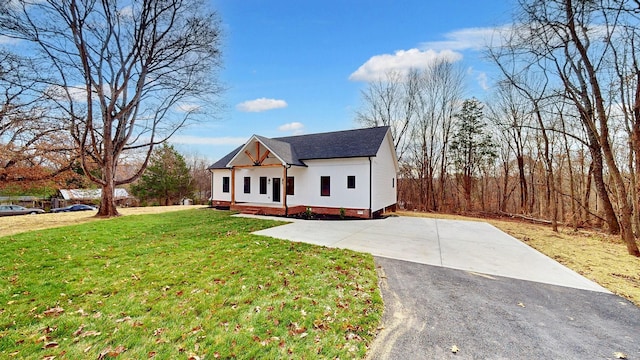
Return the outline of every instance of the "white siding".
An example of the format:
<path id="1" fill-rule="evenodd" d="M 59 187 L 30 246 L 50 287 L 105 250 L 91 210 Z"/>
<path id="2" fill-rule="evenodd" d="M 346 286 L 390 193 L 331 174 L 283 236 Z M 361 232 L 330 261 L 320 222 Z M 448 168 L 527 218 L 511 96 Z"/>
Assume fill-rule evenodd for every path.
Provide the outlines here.
<path id="1" fill-rule="evenodd" d="M 288 176 L 294 176 L 295 194 L 288 196 L 288 206 L 299 205 L 339 208 L 354 208 L 369 209 L 369 158 L 342 158 L 340 159 L 314 160 L 305 161 L 306 167 L 293 167 L 288 170 Z M 330 176 L 330 196 L 321 196 L 321 185 L 320 180 L 322 176 Z M 350 175 L 356 177 L 356 188 L 352 189 L 347 189 L 347 179 Z"/>
<path id="2" fill-rule="evenodd" d="M 284 167 L 261 167 L 257 167 L 236 169 L 235 176 L 235 200 L 237 203 L 244 202 L 273 204 L 282 204 L 284 197 L 282 182 L 284 171 Z M 281 178 L 281 184 L 280 188 L 281 196 L 280 202 L 272 202 L 272 178 Z M 266 176 L 268 180 L 266 194 L 260 194 L 260 176 Z M 250 177 L 251 185 L 249 194 L 244 194 L 244 177 Z"/>
<path id="3" fill-rule="evenodd" d="M 212 179 L 212 198 L 214 205 L 216 201 L 231 201 L 231 187 L 228 193 L 223 193 L 223 177 L 229 177 L 229 181 L 231 181 L 231 171 L 227 169 L 214 169 Z"/>
<path id="4" fill-rule="evenodd" d="M 392 140 L 389 131 L 384 139 L 376 156 L 372 158 L 373 163 L 372 166 L 373 187 L 372 200 L 372 211 L 377 211 L 386 207 L 397 203 L 397 179 L 398 165 Z"/>

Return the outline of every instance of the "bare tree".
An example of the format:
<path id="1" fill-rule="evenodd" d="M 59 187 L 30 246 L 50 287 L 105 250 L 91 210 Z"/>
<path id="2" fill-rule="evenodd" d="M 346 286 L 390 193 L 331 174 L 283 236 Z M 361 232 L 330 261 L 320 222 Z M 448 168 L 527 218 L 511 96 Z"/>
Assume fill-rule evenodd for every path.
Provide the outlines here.
<path id="1" fill-rule="evenodd" d="M 43 80 L 48 83 L 45 95 L 58 106 L 58 116 L 73 137 L 80 151 L 82 167 L 89 178 L 102 188 L 102 200 L 98 216 L 114 216 L 118 214 L 113 197 L 115 186 L 132 182 L 143 173 L 155 145 L 162 143 L 204 110 L 220 90 L 215 77 L 220 59 L 219 45 L 220 33 L 217 17 L 201 0 L 47 0 L 39 1 L 15 0 L 0 6 L 0 34 L 20 41 L 20 46 L 33 55 L 35 61 L 46 64 L 50 71 Z M 119 158 L 128 152 L 144 150 L 140 168 L 130 176 L 118 177 Z M 97 164 L 99 174 L 89 171 L 89 164 Z"/>
<path id="2" fill-rule="evenodd" d="M 497 85 L 496 98 L 489 105 L 488 113 L 489 117 L 497 128 L 501 130 L 500 132 L 506 139 L 504 147 L 510 148 L 516 158 L 518 173 L 519 203 L 519 212 L 526 213 L 529 200 L 529 193 L 525 169 L 525 144 L 531 140 L 529 132 L 531 128 L 529 112 L 530 102 L 524 97 L 520 93 L 516 86 L 508 81 L 503 81 Z M 508 183 L 504 181 L 505 195 Z M 503 166 L 508 167 L 508 162 Z"/>
<path id="3" fill-rule="evenodd" d="M 40 94 L 41 86 L 33 79 L 33 75 L 38 69 L 29 59 L 0 50 L 0 181 L 5 185 L 15 182 L 21 182 L 38 181 L 50 179 L 69 169 L 75 157 L 73 142 L 68 133 L 64 131 L 64 126 L 48 116 L 50 110 Z"/>
<path id="4" fill-rule="evenodd" d="M 610 226 L 615 225 L 611 218 L 617 217 L 620 227 L 620 233 L 630 255 L 640 256 L 639 250 L 632 231 L 632 214 L 633 210 L 624 176 L 612 142 L 612 119 L 609 115 L 612 107 L 610 86 L 615 83 L 610 73 L 613 42 L 619 40 L 619 28 L 633 16 L 625 13 L 626 1 L 606 0 L 587 1 L 561 0 L 520 0 L 521 16 L 517 22 L 521 25 L 513 31 L 514 37 L 508 40 L 509 53 L 522 68 L 527 69 L 532 65 L 543 69 L 543 73 L 562 89 L 557 92 L 565 96 L 575 109 L 587 135 L 594 166 L 593 171 L 596 188 L 601 199 L 607 199 L 607 190 L 598 177 L 605 163 L 611 179 L 611 187 L 617 206 L 608 209 L 607 219 Z M 511 72 L 502 70 L 506 74 Z"/>
<path id="5" fill-rule="evenodd" d="M 417 119 L 412 126 L 412 143 L 415 149 L 415 162 L 422 174 L 421 181 L 424 194 L 423 202 L 427 210 L 439 211 L 441 204 L 445 202 L 448 191 L 445 185 L 448 177 L 448 148 L 452 134 L 455 115 L 458 111 L 463 101 L 464 85 L 464 72 L 462 68 L 446 60 L 440 60 L 425 69 L 421 74 Z"/>
<path id="6" fill-rule="evenodd" d="M 390 126 L 400 161 L 405 165 L 404 179 L 415 183 L 411 193 L 417 195 L 417 199 L 412 199 L 411 203 L 423 210 L 437 210 L 445 197 L 447 190 L 444 184 L 447 178 L 447 153 L 448 143 L 451 136 L 453 119 L 462 102 L 464 71 L 458 66 L 446 60 L 440 60 L 422 69 L 413 69 L 405 73 L 397 72 L 387 73 L 385 78 L 369 84 L 368 88 L 362 92 L 363 105 L 356 115 L 356 121 L 365 126 L 373 126 L 386 125 Z"/>
<path id="7" fill-rule="evenodd" d="M 419 86 L 419 78 L 416 71 L 412 70 L 408 75 L 395 71 L 387 72 L 384 79 L 372 82 L 361 94 L 363 104 L 361 110 L 357 111 L 355 121 L 367 127 L 376 126 L 390 126 L 399 160 L 402 160 L 410 143 L 409 135 L 411 123 L 415 116 L 416 99 Z"/>
<path id="8" fill-rule="evenodd" d="M 208 168 L 212 162 L 211 160 L 197 153 L 192 153 L 185 156 L 185 160 L 186 160 L 190 170 L 194 189 L 194 201 L 199 204 L 206 204 L 211 197 L 211 174 Z"/>

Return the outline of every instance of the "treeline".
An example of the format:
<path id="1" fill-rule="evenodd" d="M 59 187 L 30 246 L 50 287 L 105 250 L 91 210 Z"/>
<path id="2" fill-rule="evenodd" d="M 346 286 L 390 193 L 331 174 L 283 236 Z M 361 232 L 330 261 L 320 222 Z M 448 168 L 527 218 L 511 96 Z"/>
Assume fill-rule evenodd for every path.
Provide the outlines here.
<path id="1" fill-rule="evenodd" d="M 500 71 L 501 77 L 491 95 L 481 101 L 464 98 L 464 71 L 458 65 L 442 61 L 423 69 L 388 74 L 386 78 L 371 84 L 363 93 L 363 105 L 356 118 L 363 125 L 391 125 L 401 165 L 399 189 L 399 205 L 410 210 L 449 212 L 481 212 L 514 214 L 547 221 L 557 230 L 558 222 L 574 227 L 601 227 L 623 239 L 630 254 L 640 256 L 636 240 L 640 230 L 640 8 L 636 1 L 610 0 L 582 1 L 558 0 L 548 1 L 522 0 L 512 26 L 497 33 L 495 43 L 487 49 L 487 55 Z"/>

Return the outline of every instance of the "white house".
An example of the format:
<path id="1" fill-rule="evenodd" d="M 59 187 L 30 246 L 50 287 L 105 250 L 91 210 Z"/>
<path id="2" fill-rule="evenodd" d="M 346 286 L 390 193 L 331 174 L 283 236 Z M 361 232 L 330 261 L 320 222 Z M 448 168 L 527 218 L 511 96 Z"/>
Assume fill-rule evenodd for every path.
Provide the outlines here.
<path id="1" fill-rule="evenodd" d="M 245 143 L 209 167 L 212 185 L 212 206 L 229 208 L 243 212 L 277 215 L 295 215 L 309 210 L 315 214 L 343 215 L 351 217 L 371 218 L 395 207 L 397 202 L 397 185 L 398 161 L 389 127 L 379 127 L 278 138 L 270 138 L 254 135 Z"/>

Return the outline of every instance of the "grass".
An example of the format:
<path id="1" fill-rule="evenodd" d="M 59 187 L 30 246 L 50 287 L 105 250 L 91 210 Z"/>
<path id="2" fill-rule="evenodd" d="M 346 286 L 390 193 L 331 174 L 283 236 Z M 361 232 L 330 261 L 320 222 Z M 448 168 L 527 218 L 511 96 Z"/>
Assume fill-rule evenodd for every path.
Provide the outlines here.
<path id="1" fill-rule="evenodd" d="M 4 216 L 0 217 L 0 237 L 35 230 L 40 230 L 89 222 L 98 220 L 102 220 L 95 217 L 96 211 L 83 211 L 81 212 L 55 213 L 48 213 L 35 215 L 13 216 Z M 124 216 L 132 215 L 151 214 L 161 213 L 171 211 L 178 211 L 199 208 L 204 208 L 204 206 L 198 205 L 194 205 L 188 206 L 181 205 L 177 206 L 134 207 L 118 208 L 119 213 Z"/>
<path id="2" fill-rule="evenodd" d="M 553 232 L 550 226 L 527 223 L 522 221 L 495 219 L 481 219 L 452 215 L 415 213 L 411 212 L 399 212 L 403 216 L 418 216 L 477 221 L 486 221 L 580 274 L 606 288 L 612 292 L 626 298 L 640 307 L 640 258 L 633 257 L 627 254 L 626 248 L 619 236 L 614 236 L 595 231 L 583 230 L 575 231 L 571 228 L 565 227 L 560 227 L 558 232 Z"/>
<path id="3" fill-rule="evenodd" d="M 363 358 L 380 322 L 383 308 L 372 256 L 365 254 L 255 236 L 251 232 L 278 224 L 278 222 L 231 217 L 229 213 L 210 210 L 189 210 L 162 214 L 130 216 L 2 237 L 0 243 L 3 255 L 0 259 L 0 358 L 40 359 L 65 358 L 105 358 L 118 356 L 124 359 L 229 358 Z"/>

